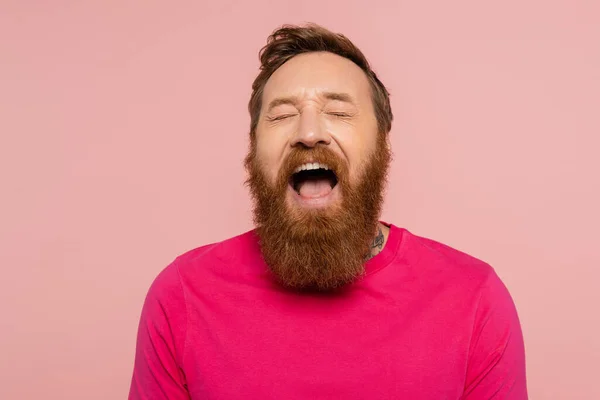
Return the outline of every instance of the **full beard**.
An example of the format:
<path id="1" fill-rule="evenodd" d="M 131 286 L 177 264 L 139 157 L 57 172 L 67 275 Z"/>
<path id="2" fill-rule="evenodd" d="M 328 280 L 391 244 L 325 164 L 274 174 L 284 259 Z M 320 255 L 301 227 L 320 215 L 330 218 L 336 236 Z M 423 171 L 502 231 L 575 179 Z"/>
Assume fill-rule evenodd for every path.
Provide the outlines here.
<path id="1" fill-rule="evenodd" d="M 249 175 L 247 182 L 254 202 L 253 214 L 262 253 L 266 263 L 279 283 L 286 288 L 303 291 L 329 292 L 352 283 L 363 275 L 365 260 L 370 251 L 370 245 L 376 232 L 383 203 L 384 191 L 391 155 L 383 135 L 378 135 L 377 147 L 361 170 L 360 180 L 354 185 L 350 184 L 347 164 L 331 150 L 323 146 L 308 149 L 294 148 L 285 160 L 275 184 L 269 183 L 257 158 L 254 140 L 244 163 Z M 286 200 L 291 175 L 296 167 L 310 160 L 329 165 L 335 171 L 342 197 L 341 202 L 322 209 L 302 209 L 290 206 Z"/>

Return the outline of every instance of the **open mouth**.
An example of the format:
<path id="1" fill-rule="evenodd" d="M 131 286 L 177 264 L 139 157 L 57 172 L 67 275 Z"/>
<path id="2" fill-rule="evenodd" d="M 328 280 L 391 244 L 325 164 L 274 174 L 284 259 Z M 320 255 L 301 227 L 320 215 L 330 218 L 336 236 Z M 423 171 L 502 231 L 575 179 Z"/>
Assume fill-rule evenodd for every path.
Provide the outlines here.
<path id="1" fill-rule="evenodd" d="M 290 185 L 296 193 L 305 198 L 317 198 L 327 196 L 333 189 L 337 185 L 338 181 L 337 177 L 333 170 L 326 165 L 318 163 L 307 163 L 297 167 L 290 179 Z"/>

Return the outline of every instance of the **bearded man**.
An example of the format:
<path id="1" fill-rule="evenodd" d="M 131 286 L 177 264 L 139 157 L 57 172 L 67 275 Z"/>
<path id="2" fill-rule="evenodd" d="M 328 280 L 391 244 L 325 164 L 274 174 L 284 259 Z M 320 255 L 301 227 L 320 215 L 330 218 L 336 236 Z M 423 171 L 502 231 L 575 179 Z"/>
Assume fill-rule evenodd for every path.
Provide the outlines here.
<path id="1" fill-rule="evenodd" d="M 523 399 L 527 398 L 523 340 L 519 320 L 510 294 L 489 264 L 379 219 L 391 156 L 389 136 L 393 119 L 388 92 L 358 48 L 344 36 L 313 24 L 302 26 L 284 26 L 273 33 L 260 53 L 261 69 L 253 85 L 250 103 L 250 149 L 245 161 L 254 208 L 255 229 L 225 241 L 199 247 L 176 258 L 153 282 L 142 310 L 130 399 Z"/>

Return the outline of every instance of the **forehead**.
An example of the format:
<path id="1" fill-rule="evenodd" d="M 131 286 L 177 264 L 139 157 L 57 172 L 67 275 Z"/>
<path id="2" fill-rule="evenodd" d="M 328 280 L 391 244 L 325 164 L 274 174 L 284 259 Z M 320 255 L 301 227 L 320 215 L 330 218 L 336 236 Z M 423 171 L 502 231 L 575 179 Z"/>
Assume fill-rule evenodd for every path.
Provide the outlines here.
<path id="1" fill-rule="evenodd" d="M 268 80 L 263 93 L 263 104 L 268 104 L 272 99 L 282 96 L 298 96 L 305 99 L 310 99 L 322 93 L 345 93 L 349 95 L 358 103 L 369 104 L 371 97 L 370 85 L 365 73 L 353 62 L 345 58 L 332 53 L 324 52 L 315 52 L 297 55 L 277 69 Z"/>

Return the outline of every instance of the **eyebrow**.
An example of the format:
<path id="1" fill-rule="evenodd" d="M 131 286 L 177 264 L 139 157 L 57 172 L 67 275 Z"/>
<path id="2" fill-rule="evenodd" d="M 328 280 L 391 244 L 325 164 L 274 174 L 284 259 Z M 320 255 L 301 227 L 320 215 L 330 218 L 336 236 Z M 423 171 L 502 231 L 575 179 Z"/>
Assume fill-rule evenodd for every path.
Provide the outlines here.
<path id="1" fill-rule="evenodd" d="M 352 96 L 346 93 L 340 92 L 325 92 L 321 94 L 325 99 L 330 100 L 345 102 L 355 106 L 354 100 Z M 280 105 L 289 104 L 296 105 L 299 101 L 297 96 L 287 96 L 283 97 L 279 97 L 272 100 L 268 105 L 267 112 L 270 112 L 274 108 Z"/>

